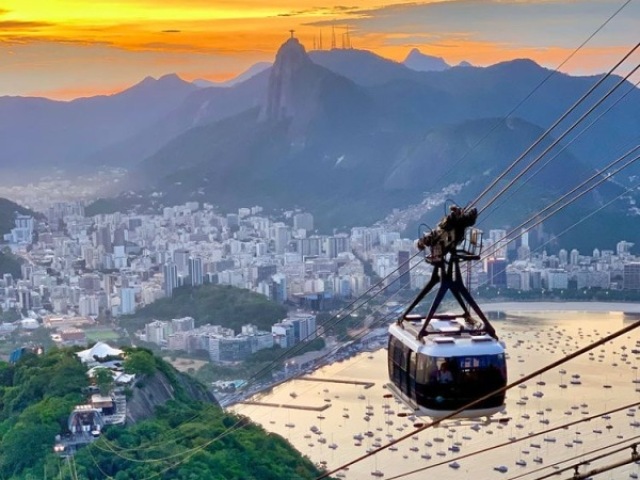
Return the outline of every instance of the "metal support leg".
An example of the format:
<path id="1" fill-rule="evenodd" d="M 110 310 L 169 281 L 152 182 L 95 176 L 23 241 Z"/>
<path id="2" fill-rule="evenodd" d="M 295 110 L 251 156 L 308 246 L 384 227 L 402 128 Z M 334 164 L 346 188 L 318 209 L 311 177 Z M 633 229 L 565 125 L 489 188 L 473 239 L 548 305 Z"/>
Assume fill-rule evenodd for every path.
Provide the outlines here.
<path id="1" fill-rule="evenodd" d="M 408 308 L 404 311 L 397 322 L 400 326 L 401 325 L 406 316 L 415 308 L 434 287 L 436 285 L 440 282 L 440 277 L 438 273 L 439 267 L 434 266 L 431 277 L 428 283 L 418 295 Z"/>

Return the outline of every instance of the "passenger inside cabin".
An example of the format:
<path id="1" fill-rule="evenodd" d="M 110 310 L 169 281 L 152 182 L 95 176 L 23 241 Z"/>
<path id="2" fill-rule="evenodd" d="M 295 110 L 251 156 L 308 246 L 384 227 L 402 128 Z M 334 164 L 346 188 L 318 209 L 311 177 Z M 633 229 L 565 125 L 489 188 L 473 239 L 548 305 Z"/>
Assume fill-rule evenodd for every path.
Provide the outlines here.
<path id="1" fill-rule="evenodd" d="M 438 382 L 444 384 L 453 382 L 453 376 L 451 370 L 450 370 L 448 362 L 446 362 L 446 361 L 442 363 L 438 372 Z"/>

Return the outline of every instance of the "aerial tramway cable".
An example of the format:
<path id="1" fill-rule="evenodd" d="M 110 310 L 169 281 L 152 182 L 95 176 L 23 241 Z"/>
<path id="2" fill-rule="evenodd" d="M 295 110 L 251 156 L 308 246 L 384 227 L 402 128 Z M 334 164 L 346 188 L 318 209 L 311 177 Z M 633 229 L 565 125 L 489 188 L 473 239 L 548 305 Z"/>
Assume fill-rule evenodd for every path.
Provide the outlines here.
<path id="1" fill-rule="evenodd" d="M 391 274 L 380 282 L 372 287 L 360 297 L 350 304 L 345 310 L 353 306 L 359 300 L 364 296 L 369 293 L 382 282 L 395 273 L 397 270 Z M 334 326 L 343 320 L 339 318 L 340 313 L 339 313 L 331 319 L 325 323 L 325 326 L 333 320 L 336 319 L 338 320 L 330 326 Z M 372 299 L 369 299 L 364 302 L 349 312 L 349 314 L 353 312 L 367 303 Z M 372 298 L 376 296 L 386 289 L 391 284 L 389 284 L 374 295 Z M 620 8 L 616 14 L 629 3 L 630 0 Z M 274 363 L 279 361 L 281 359 L 275 359 Z M 417 254 L 412 257 L 409 261 L 416 257 Z M 269 366 L 266 368 L 273 368 L 273 366 Z M 261 371 L 256 374 L 256 375 L 260 375 Z M 399 266 L 398 270 L 401 268 Z M 610 19 L 614 17 L 612 16 Z M 344 313 L 343 316 L 344 319 Z"/>
<path id="2" fill-rule="evenodd" d="M 413 436 L 414 435 L 427 429 L 440 425 L 443 421 L 451 419 L 460 413 L 471 408 L 475 405 L 494 395 L 507 391 L 563 364 L 613 340 L 640 327 L 640 320 L 633 323 L 614 332 L 575 351 L 560 359 L 553 362 L 531 373 L 526 375 L 507 385 L 473 401 L 451 413 L 434 421 L 427 423 L 404 435 L 351 461 L 331 470 L 316 478 L 316 480 L 327 478 L 331 475 L 353 465 Z"/>
<path id="3" fill-rule="evenodd" d="M 466 209 L 472 208 L 492 189 L 507 175 L 538 145 L 565 119 L 577 108 L 579 107 L 581 103 L 607 79 L 640 47 L 640 41 L 634 46 L 604 75 L 593 85 L 559 118 L 530 146 L 518 157 L 497 177 L 471 202 L 467 205 Z"/>
<path id="4" fill-rule="evenodd" d="M 172 465 L 168 467 L 163 472 L 171 469 L 185 461 L 200 450 L 205 448 L 214 442 L 233 432 L 238 427 L 238 423 L 228 429 L 224 432 L 213 439 L 204 443 L 204 444 L 193 448 L 168 457 L 164 457 L 163 459 L 158 459 L 155 461 L 165 461 L 170 458 L 177 457 L 183 457 L 177 463 Z M 554 214 L 562 208 L 563 208 L 576 199 L 575 197 L 568 203 L 557 209 L 546 217 L 545 219 Z M 148 462 L 152 460 L 137 460 L 143 462 Z M 389 285 L 382 289 L 378 294 L 385 290 Z M 364 303 L 355 309 L 349 313 L 351 313 L 364 304 Z M 130 461 L 134 461 L 132 458 L 126 458 Z M 533 376 L 540 374 L 538 373 L 534 373 Z M 113 453 L 117 454 L 117 452 L 110 450 Z M 389 443 L 385 448 L 391 445 L 393 445 Z M 590 190 L 587 190 L 580 195 L 585 193 Z M 591 189 L 595 188 L 595 186 L 592 186 Z M 415 254 L 414 256 L 410 258 L 415 258 Z M 395 282 L 399 277 L 394 280 Z M 412 269 L 413 268 L 418 265 L 416 264 Z M 152 478 L 154 477 L 149 477 Z M 324 477 L 319 477 L 322 478 Z"/>
<path id="5" fill-rule="evenodd" d="M 607 453 L 585 459 L 571 466 L 561 468 L 543 476 L 537 477 L 533 480 L 544 480 L 561 474 L 562 473 L 573 470 L 575 473 L 572 479 L 581 478 L 587 478 L 595 474 L 605 472 L 614 468 L 617 468 L 626 464 L 639 460 L 637 453 L 631 459 L 614 464 L 602 469 L 597 469 L 580 475 L 576 470 L 581 466 L 585 466 L 591 463 L 631 449 L 635 453 L 638 446 L 638 442 L 634 442 L 634 443 Z M 637 436 L 625 441 L 633 440 L 640 438 L 639 436 Z M 586 457 L 586 454 L 581 455 Z M 608 446 L 609 449 L 612 446 Z"/>
<path id="6" fill-rule="evenodd" d="M 582 458 L 586 455 L 596 453 L 619 446 L 627 442 L 637 440 L 635 439 L 640 439 L 640 435 L 633 437 L 600 447 L 553 463 L 531 470 L 509 478 L 504 480 L 517 480 L 530 475 L 541 472 L 550 468 L 554 468 L 565 463 Z"/>
<path id="7" fill-rule="evenodd" d="M 552 70 L 523 98 L 505 115 L 494 123 L 492 127 L 475 143 L 444 173 L 437 178 L 433 183 L 434 186 L 439 184 L 443 179 L 447 177 L 480 145 L 502 124 L 508 119 L 551 78 L 558 73 L 563 66 L 570 60 L 592 39 L 633 0 L 627 0 L 611 15 L 576 48 L 559 64 Z"/>
<path id="8" fill-rule="evenodd" d="M 563 152 L 568 148 L 605 115 L 621 102 L 630 93 L 635 91 L 640 82 L 640 80 L 634 84 L 636 85 L 631 85 L 629 89 L 605 110 L 598 115 L 590 124 L 583 129 L 567 143 L 563 145 L 561 149 L 547 160 L 541 166 L 514 189 L 497 205 L 482 218 L 478 223 L 479 225 L 486 221 L 492 214 L 505 204 L 525 185 L 534 177 L 540 173 L 550 162 L 554 160 Z"/>
<path id="9" fill-rule="evenodd" d="M 612 172 L 604 175 L 601 173 L 596 174 L 582 184 L 572 190 L 558 199 L 542 211 L 537 213 L 521 224 L 508 232 L 507 238 L 534 220 L 542 213 L 552 208 L 565 199 L 568 195 L 573 193 L 597 176 L 602 175 L 602 178 L 588 188 L 569 200 L 567 203 L 561 205 L 551 212 L 542 218 L 540 218 L 534 223 L 522 231 L 516 236 L 501 243 L 500 247 L 496 246 L 494 251 L 489 253 L 485 253 L 481 260 L 486 259 L 494 255 L 498 248 L 505 246 L 514 241 L 523 234 L 531 230 L 555 214 L 567 207 L 580 198 L 590 192 L 615 175 L 640 159 L 640 154 L 625 163 Z M 635 152 L 640 146 L 640 144 L 626 154 L 619 158 L 613 162 L 615 164 L 627 157 L 631 152 Z"/>
<path id="10" fill-rule="evenodd" d="M 498 449 L 547 434 L 596 419 L 602 416 L 619 412 L 629 408 L 639 406 L 640 402 L 634 402 L 624 406 L 579 419 L 559 426 L 528 434 L 518 438 L 484 448 L 465 454 L 459 455 L 449 459 L 396 475 L 388 478 L 387 480 L 394 480 L 406 477 L 410 475 L 426 471 L 449 463 L 453 460 L 456 461 L 472 457 L 486 453 L 490 451 Z M 605 448 L 610 448 L 610 445 Z"/>
<path id="11" fill-rule="evenodd" d="M 595 475 L 609 471 L 631 463 L 637 463 L 640 459 L 637 452 L 637 449 L 639 445 L 638 443 L 635 444 L 628 447 L 632 449 L 631 458 L 614 463 L 603 467 L 597 468 L 581 474 L 576 473 L 571 477 L 567 480 L 586 480 L 590 479 Z"/>
<path id="12" fill-rule="evenodd" d="M 541 221 L 545 220 L 570 204 L 581 196 L 587 193 L 594 188 L 600 184 L 598 183 L 589 188 L 589 189 L 583 192 L 579 195 L 575 197 L 565 204 L 559 207 L 544 218 Z M 624 168 L 640 158 L 640 157 L 636 157 L 636 158 L 632 160 L 619 169 L 615 172 L 602 179 L 600 183 L 616 173 L 617 173 L 623 168 Z M 623 160 L 630 153 L 637 149 L 633 149 L 633 150 L 622 157 Z M 612 165 L 617 164 L 621 159 L 612 162 Z M 548 206 L 543 212 L 549 209 Z M 561 198 L 564 199 L 568 194 Z M 584 186 L 588 181 L 583 183 Z M 536 225 L 534 225 L 529 228 L 532 228 Z M 539 212 L 536 216 L 541 214 Z M 594 178 L 597 176 L 595 174 Z M 557 201 L 555 204 L 559 203 Z M 527 223 L 529 222 L 525 222 L 525 224 Z M 479 401 L 482 399 L 478 400 Z"/>
<path id="13" fill-rule="evenodd" d="M 574 129 L 599 106 L 624 83 L 624 82 L 640 68 L 640 64 L 638 64 L 624 77 L 620 79 L 618 83 L 611 89 L 593 105 L 563 133 L 558 137 L 539 155 L 512 179 L 481 208 L 479 209 L 478 213 L 480 214 L 490 206 L 534 166 L 552 149 Z"/>
<path id="14" fill-rule="evenodd" d="M 217 441 L 234 432 L 240 425 L 243 421 L 238 421 L 216 437 L 200 445 L 174 455 L 166 456 L 160 459 L 153 459 L 141 460 L 129 458 L 124 456 L 117 451 L 112 449 L 104 449 L 96 445 L 99 449 L 104 450 L 117 455 L 126 460 L 143 463 L 165 461 L 178 457 L 184 457 L 179 460 L 162 471 L 165 472 L 178 466 L 199 451 L 207 447 Z M 378 322 L 382 323 L 392 316 L 393 312 L 392 312 L 384 317 Z M 140 450 L 140 446 L 130 450 Z M 178 439 L 171 439 L 170 442 L 174 442 Z M 416 267 L 420 264 L 415 264 L 411 269 Z M 398 290 L 394 295 L 400 292 Z M 579 221 L 584 221 L 584 218 Z M 156 475 L 153 477 L 148 478 L 155 478 Z M 567 230 L 571 228 L 570 226 Z M 125 450 L 120 450 L 121 452 Z"/>
<path id="15" fill-rule="evenodd" d="M 186 452 L 182 452 L 158 459 L 146 460 L 136 459 L 122 455 L 121 452 L 140 452 L 141 446 L 131 448 L 115 450 L 115 445 L 110 445 L 105 440 L 103 436 L 95 445 L 98 449 L 110 452 L 115 454 L 126 460 L 140 463 L 165 461 L 170 458 L 181 456 Z M 347 314 L 341 316 L 341 311 L 330 320 L 337 319 L 337 321 L 330 326 L 334 327 L 347 316 L 363 306 L 375 297 L 384 291 L 400 279 L 400 277 L 396 277 L 373 296 L 352 310 Z M 410 262 L 421 252 L 418 252 L 400 265 L 397 269 L 393 271 L 352 303 L 346 309 L 352 306 L 370 291 L 382 282 L 387 280 L 403 267 L 408 266 L 410 271 L 420 265 L 420 263 L 410 266 Z M 244 421 L 240 420 L 233 425 L 229 427 L 215 438 L 214 441 L 222 438 L 237 429 Z M 141 448 L 146 449 L 157 449 L 161 444 L 156 444 L 148 445 Z M 167 439 L 162 444 L 167 444 L 177 441 L 179 439 Z M 97 444 L 98 442 L 107 443 L 107 448 L 102 448 Z M 201 415 L 199 414 L 186 421 L 188 422 L 196 420 Z M 401 290 L 397 290 L 392 296 L 399 294 Z M 271 363 L 275 364 L 280 360 L 276 359 Z M 387 314 L 385 320 L 394 313 Z M 273 368 L 273 365 L 269 365 L 265 368 Z M 361 335 L 367 334 L 364 331 Z"/>

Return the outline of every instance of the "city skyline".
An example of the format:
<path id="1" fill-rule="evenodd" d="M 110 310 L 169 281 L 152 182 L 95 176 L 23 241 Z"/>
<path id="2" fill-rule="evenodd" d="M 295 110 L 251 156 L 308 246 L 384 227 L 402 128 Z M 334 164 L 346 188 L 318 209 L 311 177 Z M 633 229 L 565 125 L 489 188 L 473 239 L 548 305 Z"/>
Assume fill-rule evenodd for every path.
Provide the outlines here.
<path id="1" fill-rule="evenodd" d="M 624 1 L 515 0 L 478 2 L 469 0 L 429 1 L 413 3 L 365 1 L 345 6 L 333 1 L 319 8 L 306 0 L 279 0 L 267 6 L 254 0 L 229 0 L 215 5 L 199 0 L 162 2 L 160 6 L 149 0 L 101 1 L 67 0 L 23 2 L 8 0 L 0 10 L 0 54 L 2 58 L 0 95 L 42 96 L 59 99 L 115 93 L 149 76 L 177 73 L 188 81 L 198 78 L 220 81 L 232 78 L 259 61 L 272 61 L 276 50 L 292 30 L 309 51 L 322 33 L 324 49 L 330 48 L 334 29 L 338 48 L 349 27 L 349 44 L 401 62 L 412 48 L 419 48 L 423 53 L 442 57 L 451 64 L 467 61 L 482 66 L 525 56 L 553 69 L 618 9 L 625 5 Z M 640 18 L 640 4 L 630 3 L 561 70 L 574 74 L 592 74 L 608 70 L 612 58 L 619 57 L 635 40 L 635 26 Z"/>

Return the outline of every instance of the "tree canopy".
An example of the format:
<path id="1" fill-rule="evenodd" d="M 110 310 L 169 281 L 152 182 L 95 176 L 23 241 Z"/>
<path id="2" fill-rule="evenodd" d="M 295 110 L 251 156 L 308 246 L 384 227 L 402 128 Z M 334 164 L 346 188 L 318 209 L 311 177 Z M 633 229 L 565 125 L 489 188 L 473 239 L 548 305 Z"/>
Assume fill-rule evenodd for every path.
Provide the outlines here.
<path id="1" fill-rule="evenodd" d="M 124 364 L 140 373 L 164 374 L 175 394 L 175 399 L 155 408 L 155 416 L 130 426 L 109 426 L 99 440 L 78 450 L 72 462 L 62 462 L 53 452 L 55 436 L 65 432 L 68 416 L 74 407 L 85 402 L 86 396 L 81 392 L 89 385 L 85 367 L 76 358 L 74 349 L 53 349 L 42 356 L 26 355 L 15 366 L 0 361 L 0 478 L 7 480 L 42 478 L 80 479 L 111 478 L 122 480 L 149 478 L 187 480 L 208 479 L 240 480 L 313 479 L 320 473 L 309 460 L 303 457 L 280 436 L 269 434 L 243 417 L 227 414 L 215 404 L 196 401 L 176 379 L 177 373 L 171 366 L 144 349 L 132 348 L 127 350 L 128 361 Z"/>
<path id="2" fill-rule="evenodd" d="M 264 330 L 269 330 L 273 324 L 285 318 L 287 313 L 285 307 L 272 301 L 261 295 L 247 290 L 225 285 L 214 285 L 208 284 L 197 287 L 182 287 L 174 290 L 172 297 L 160 299 L 141 309 L 134 315 L 120 318 L 121 324 L 130 330 L 139 330 L 147 323 L 153 319 L 164 320 L 189 316 L 194 318 L 196 326 L 207 324 L 221 325 L 227 328 L 233 328 L 238 334 L 243 324 L 253 324 Z"/>

